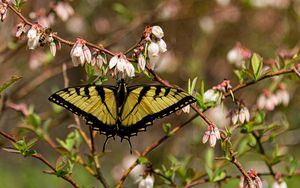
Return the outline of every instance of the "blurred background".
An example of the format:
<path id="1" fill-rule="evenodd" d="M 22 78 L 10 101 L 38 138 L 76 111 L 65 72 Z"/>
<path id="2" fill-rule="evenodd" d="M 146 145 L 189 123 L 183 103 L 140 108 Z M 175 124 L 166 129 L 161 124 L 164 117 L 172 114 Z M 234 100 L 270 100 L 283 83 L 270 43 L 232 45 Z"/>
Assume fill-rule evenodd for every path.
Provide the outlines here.
<path id="1" fill-rule="evenodd" d="M 70 5 L 68 13 L 56 9 L 56 15 L 50 19 L 49 12 L 54 2 L 46 1 L 30 0 L 24 4 L 22 14 L 33 21 L 38 20 L 48 25 L 63 38 L 74 42 L 76 37 L 80 36 L 88 41 L 99 44 L 112 51 L 125 51 L 140 40 L 145 25 L 158 25 L 163 28 L 165 35 L 164 39 L 168 46 L 168 51 L 161 58 L 156 68 L 159 75 L 173 84 L 186 88 L 188 79 L 198 78 L 198 90 L 200 80 L 204 80 L 206 90 L 226 79 L 230 79 L 233 86 L 238 84 L 238 80 L 233 72 L 235 65 L 230 63 L 227 57 L 229 52 L 238 42 L 243 46 L 261 55 L 266 60 L 275 58 L 278 53 L 286 52 L 296 47 L 299 43 L 300 15 L 300 0 L 168 0 L 152 1 L 128 0 L 122 1 L 110 0 L 62 1 Z M 71 86 L 85 83 L 86 77 L 83 67 L 73 67 L 69 57 L 71 47 L 64 45 L 53 59 L 47 47 L 31 51 L 26 47 L 26 37 L 19 39 L 15 38 L 15 27 L 18 22 L 17 16 L 10 11 L 6 19 L 0 25 L 0 83 L 6 82 L 13 74 L 24 77 L 6 92 L 9 99 L 16 103 L 24 103 L 28 105 L 33 105 L 36 113 L 40 114 L 42 118 L 51 118 L 56 121 L 50 126 L 50 135 L 54 138 L 64 139 L 71 129 L 70 125 L 74 124 L 74 119 L 72 114 L 65 110 L 58 114 L 53 113 L 52 106 L 47 99 L 54 91 L 63 88 L 63 78 L 61 70 L 62 63 L 66 63 L 68 67 L 67 73 L 69 77 Z M 205 156 L 209 146 L 201 144 L 205 127 L 201 119 L 199 117 L 151 153 L 149 157 L 155 168 L 161 168 L 162 164 L 169 165 L 172 157 L 182 161 L 189 159 L 187 166 L 196 170 L 203 170 L 205 166 Z M 0 150 L 0 187 L 28 187 L 32 188 L 45 187 L 71 187 L 68 183 L 54 176 L 41 173 L 47 168 L 37 160 L 10 153 Z M 291 98 L 290 105 L 286 107 L 278 107 L 272 114 L 271 119 L 284 118 L 289 122 L 290 130 L 281 135 L 277 140 L 283 153 L 293 154 L 299 160 L 299 119 L 299 85 L 299 80 L 288 83 L 288 88 Z M 132 163 L 134 156 L 129 154 L 129 144 L 125 141 L 121 142 L 117 137 L 115 141 L 111 138 L 106 146 L 106 152 L 101 160 L 104 175 L 112 184 L 120 178 L 122 169 Z M 141 152 L 149 145 L 164 135 L 161 124 L 169 122 L 175 126 L 192 116 L 193 112 L 188 115 L 184 114 L 180 116 L 172 115 L 162 120 L 156 120 L 155 124 L 131 139 L 133 149 Z M 0 129 L 15 134 L 21 132 L 17 127 L 24 124 L 21 114 L 10 109 L 5 109 L 0 115 Z M 246 106 L 252 106 L 256 101 L 263 88 L 270 84 L 270 80 L 264 81 L 236 93 L 236 97 L 245 99 Z M 222 107 L 208 110 L 207 115 L 215 121 L 218 127 L 223 128 L 230 125 L 230 121 L 227 117 L 232 104 L 228 99 Z M 256 151 L 252 151 L 239 158 L 246 169 L 253 168 L 262 173 L 267 172 L 267 168 Z M 73 176 L 82 187 L 101 187 L 98 182 L 79 166 L 75 166 Z M 54 165 L 58 156 L 56 152 L 41 140 L 33 148 L 45 155 Z M 96 137 L 96 149 L 100 152 L 106 136 L 100 135 Z M 300 183 L 299 177 L 285 179 L 290 187 L 294 187 Z M 129 84 L 142 84 L 145 80 L 145 75 L 140 74 Z M 222 184 L 222 187 L 237 187 L 239 180 L 235 179 Z M 238 171 L 230 164 L 225 167 L 231 175 L 237 175 Z M 0 146 L 9 146 L 9 142 L 0 136 Z M 131 187 L 135 180 L 128 178 L 124 187 Z M 266 187 L 270 186 L 272 179 L 264 176 Z M 222 151 L 218 146 L 215 151 L 215 156 L 222 156 Z M 274 169 L 284 172 L 284 165 L 280 164 Z M 195 187 L 213 187 L 213 184 L 203 184 Z M 83 153 L 88 152 L 83 143 L 81 148 Z M 114 84 L 115 80 L 110 80 L 105 84 Z M 88 126 L 83 126 L 85 130 L 88 134 Z M 25 137 L 35 137 L 32 133 Z M 266 150 L 273 147 L 267 145 Z M 156 178 L 158 187 L 160 180 Z"/>

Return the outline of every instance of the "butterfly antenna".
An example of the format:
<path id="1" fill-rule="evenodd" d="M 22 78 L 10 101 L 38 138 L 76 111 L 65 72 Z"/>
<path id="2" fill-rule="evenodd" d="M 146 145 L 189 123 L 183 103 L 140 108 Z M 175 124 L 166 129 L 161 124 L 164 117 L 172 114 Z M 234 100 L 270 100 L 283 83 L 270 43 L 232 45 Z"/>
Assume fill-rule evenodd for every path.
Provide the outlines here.
<path id="1" fill-rule="evenodd" d="M 103 154 L 105 151 L 105 147 L 107 142 L 110 137 L 108 136 L 107 136 L 102 149 Z"/>

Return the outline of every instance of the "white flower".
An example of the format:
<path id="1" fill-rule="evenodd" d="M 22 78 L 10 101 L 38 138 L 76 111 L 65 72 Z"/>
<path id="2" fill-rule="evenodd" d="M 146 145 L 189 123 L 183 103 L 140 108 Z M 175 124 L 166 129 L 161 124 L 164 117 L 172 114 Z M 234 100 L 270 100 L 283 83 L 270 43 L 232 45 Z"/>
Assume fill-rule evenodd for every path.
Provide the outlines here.
<path id="1" fill-rule="evenodd" d="M 158 57 L 158 55 L 160 51 L 159 45 L 157 43 L 153 42 L 151 42 L 148 47 L 148 55 L 151 57 Z"/>
<path id="2" fill-rule="evenodd" d="M 126 73 L 129 77 L 133 77 L 135 75 L 134 71 L 134 66 L 127 60 L 126 56 L 120 53 L 111 58 L 111 59 L 109 63 L 109 69 L 114 69 L 114 70 L 113 74 L 115 75 L 119 73 L 121 73 L 121 76 L 123 77 L 126 75 L 123 73 L 127 72 Z"/>
<path id="3" fill-rule="evenodd" d="M 159 50 L 162 54 L 163 53 L 167 51 L 167 46 L 164 40 L 162 39 L 161 38 L 158 42 Z"/>
<path id="4" fill-rule="evenodd" d="M 209 125 L 208 128 L 207 132 L 206 130 L 205 132 L 202 139 L 202 143 L 205 144 L 209 139 L 210 146 L 213 147 L 216 145 L 216 141 L 220 139 L 221 139 L 220 133 L 218 128 L 214 125 Z"/>
<path id="5" fill-rule="evenodd" d="M 275 94 L 277 98 L 279 104 L 284 104 L 282 105 L 287 106 L 289 103 L 290 97 L 288 92 L 286 91 L 288 90 L 283 89 L 279 89 Z"/>
<path id="6" fill-rule="evenodd" d="M 279 182 L 275 181 L 272 185 L 272 188 L 287 188 L 287 185 L 285 181 Z"/>
<path id="7" fill-rule="evenodd" d="M 126 70 L 127 75 L 130 77 L 134 77 L 135 75 L 135 70 L 133 65 L 132 64 L 132 63 L 128 62 L 130 61 L 127 61 Z"/>
<path id="8" fill-rule="evenodd" d="M 112 57 L 109 62 L 109 69 L 111 69 L 115 67 L 117 63 L 119 58 L 118 55 L 116 55 Z"/>
<path id="9" fill-rule="evenodd" d="M 39 42 L 39 36 L 40 36 L 38 32 L 38 27 L 37 25 L 33 25 L 28 32 L 27 35 L 28 40 L 27 44 L 29 49 L 32 50 L 36 48 L 38 46 Z"/>
<path id="10" fill-rule="evenodd" d="M 143 54 L 139 54 L 138 57 L 138 69 L 144 71 L 145 69 L 146 64 L 146 60 Z"/>
<path id="11" fill-rule="evenodd" d="M 15 35 L 18 39 L 24 32 L 25 34 L 28 30 L 30 28 L 25 26 L 27 25 L 22 21 L 23 22 L 18 23 L 16 27 L 17 27 L 16 35 Z"/>
<path id="12" fill-rule="evenodd" d="M 250 113 L 247 107 L 243 106 L 243 107 L 238 108 L 240 109 L 235 109 L 232 113 L 232 123 L 234 124 L 241 123 L 239 124 L 244 124 L 245 122 L 249 122 L 250 118 Z"/>
<path id="13" fill-rule="evenodd" d="M 91 62 L 92 57 L 90 49 L 85 45 L 83 45 L 83 51 L 85 59 L 86 62 L 89 63 Z"/>
<path id="14" fill-rule="evenodd" d="M 49 46 L 51 54 L 54 56 L 56 55 L 56 46 L 55 42 L 50 42 Z"/>
<path id="15" fill-rule="evenodd" d="M 152 26 L 152 34 L 159 39 L 161 39 L 164 35 L 164 33 L 161 27 L 159 26 Z"/>
<path id="16" fill-rule="evenodd" d="M 96 65 L 99 69 L 100 68 L 104 65 L 102 64 L 107 64 L 106 59 L 100 54 L 95 54 L 97 55 L 93 57 L 91 61 L 91 65 L 94 66 Z"/>
<path id="17" fill-rule="evenodd" d="M 153 188 L 154 186 L 154 177 L 151 175 L 149 174 L 145 177 L 140 178 L 140 180 L 138 182 L 138 188 Z"/>
<path id="18" fill-rule="evenodd" d="M 83 51 L 83 46 L 85 42 L 83 39 L 78 38 L 73 47 L 71 50 L 70 55 L 72 59 L 72 61 L 74 65 L 74 66 L 83 65 L 84 65 L 85 61 L 85 55 Z"/>
<path id="19" fill-rule="evenodd" d="M 3 22 L 6 17 L 7 13 L 8 2 L 7 4 L 7 2 L 3 2 L 3 0 L 1 4 L 0 2 L 0 20 Z"/>
<path id="20" fill-rule="evenodd" d="M 211 89 L 207 90 L 204 94 L 204 102 L 206 103 L 213 102 L 218 103 L 221 97 L 221 92 L 213 89 Z"/>

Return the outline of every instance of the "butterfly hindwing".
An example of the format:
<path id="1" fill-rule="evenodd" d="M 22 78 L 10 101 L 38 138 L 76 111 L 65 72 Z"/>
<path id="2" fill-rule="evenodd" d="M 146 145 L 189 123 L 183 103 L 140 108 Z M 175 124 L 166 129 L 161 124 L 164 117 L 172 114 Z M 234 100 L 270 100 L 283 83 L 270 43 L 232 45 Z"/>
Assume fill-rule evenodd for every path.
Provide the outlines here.
<path id="1" fill-rule="evenodd" d="M 195 99 L 187 93 L 175 88 L 166 87 L 162 86 L 140 86 L 138 87 L 128 88 L 128 95 L 122 109 L 121 115 L 120 119 L 121 123 L 118 134 L 122 137 L 129 137 L 137 134 L 137 132 L 145 130 L 146 127 L 152 124 L 153 120 L 155 119 L 164 117 L 178 110 L 191 103 L 195 102 Z"/>
<path id="2" fill-rule="evenodd" d="M 71 87 L 63 89 L 55 93 L 49 97 L 49 100 L 67 109 L 76 115 L 83 116 L 88 124 L 93 126 L 95 129 L 99 129 L 100 132 L 106 135 L 116 135 L 116 125 L 118 117 L 117 110 L 116 95 L 116 91 L 115 87 L 88 85 L 85 86 Z"/>

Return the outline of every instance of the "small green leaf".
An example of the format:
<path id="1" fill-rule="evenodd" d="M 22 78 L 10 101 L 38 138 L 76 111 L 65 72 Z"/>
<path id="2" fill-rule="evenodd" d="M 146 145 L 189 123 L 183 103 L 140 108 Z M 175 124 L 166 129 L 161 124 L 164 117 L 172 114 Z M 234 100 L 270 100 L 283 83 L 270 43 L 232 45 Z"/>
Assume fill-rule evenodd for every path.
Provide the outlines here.
<path id="1" fill-rule="evenodd" d="M 138 163 L 142 165 L 146 165 L 149 161 L 146 157 L 139 157 L 138 159 Z"/>
<path id="2" fill-rule="evenodd" d="M 258 54 L 254 53 L 251 59 L 251 63 L 253 72 L 254 79 L 257 80 L 261 77 L 262 71 L 262 63 L 263 65 L 262 59 Z"/>
<path id="3" fill-rule="evenodd" d="M 13 145 L 24 157 L 31 156 L 34 154 L 36 154 L 36 151 L 34 150 L 29 149 L 34 145 L 35 142 L 31 142 L 29 146 L 25 141 L 26 140 L 20 140 L 13 144 Z"/>
<path id="4" fill-rule="evenodd" d="M 41 120 L 40 116 L 35 113 L 30 113 L 26 119 L 27 124 L 34 126 L 32 127 L 36 129 L 41 125 Z"/>
<path id="5" fill-rule="evenodd" d="M 169 123 L 167 123 L 163 125 L 163 129 L 167 136 L 171 136 L 171 129 L 172 125 Z"/>
<path id="6" fill-rule="evenodd" d="M 1 93 L 9 87 L 14 84 L 22 78 L 23 77 L 17 76 L 13 76 L 9 79 L 11 80 L 6 81 L 4 84 L 0 85 L 0 93 Z"/>
<path id="7" fill-rule="evenodd" d="M 72 153 L 73 149 L 78 149 L 81 143 L 82 143 L 82 139 L 78 131 L 76 130 L 73 131 L 67 135 L 67 137 L 65 141 L 63 141 L 59 139 L 57 139 L 58 142 L 63 148 Z"/>
<path id="8" fill-rule="evenodd" d="M 63 176 L 72 174 L 73 166 L 74 168 L 74 163 L 70 162 L 72 161 L 70 160 L 65 156 L 61 157 L 59 157 L 56 163 L 56 167 L 55 168 L 56 170 L 56 174 L 58 177 L 62 177 Z"/>
<path id="9" fill-rule="evenodd" d="M 226 177 L 226 174 L 224 170 L 218 169 L 217 169 L 214 176 L 212 181 L 216 182 L 222 180 Z"/>

